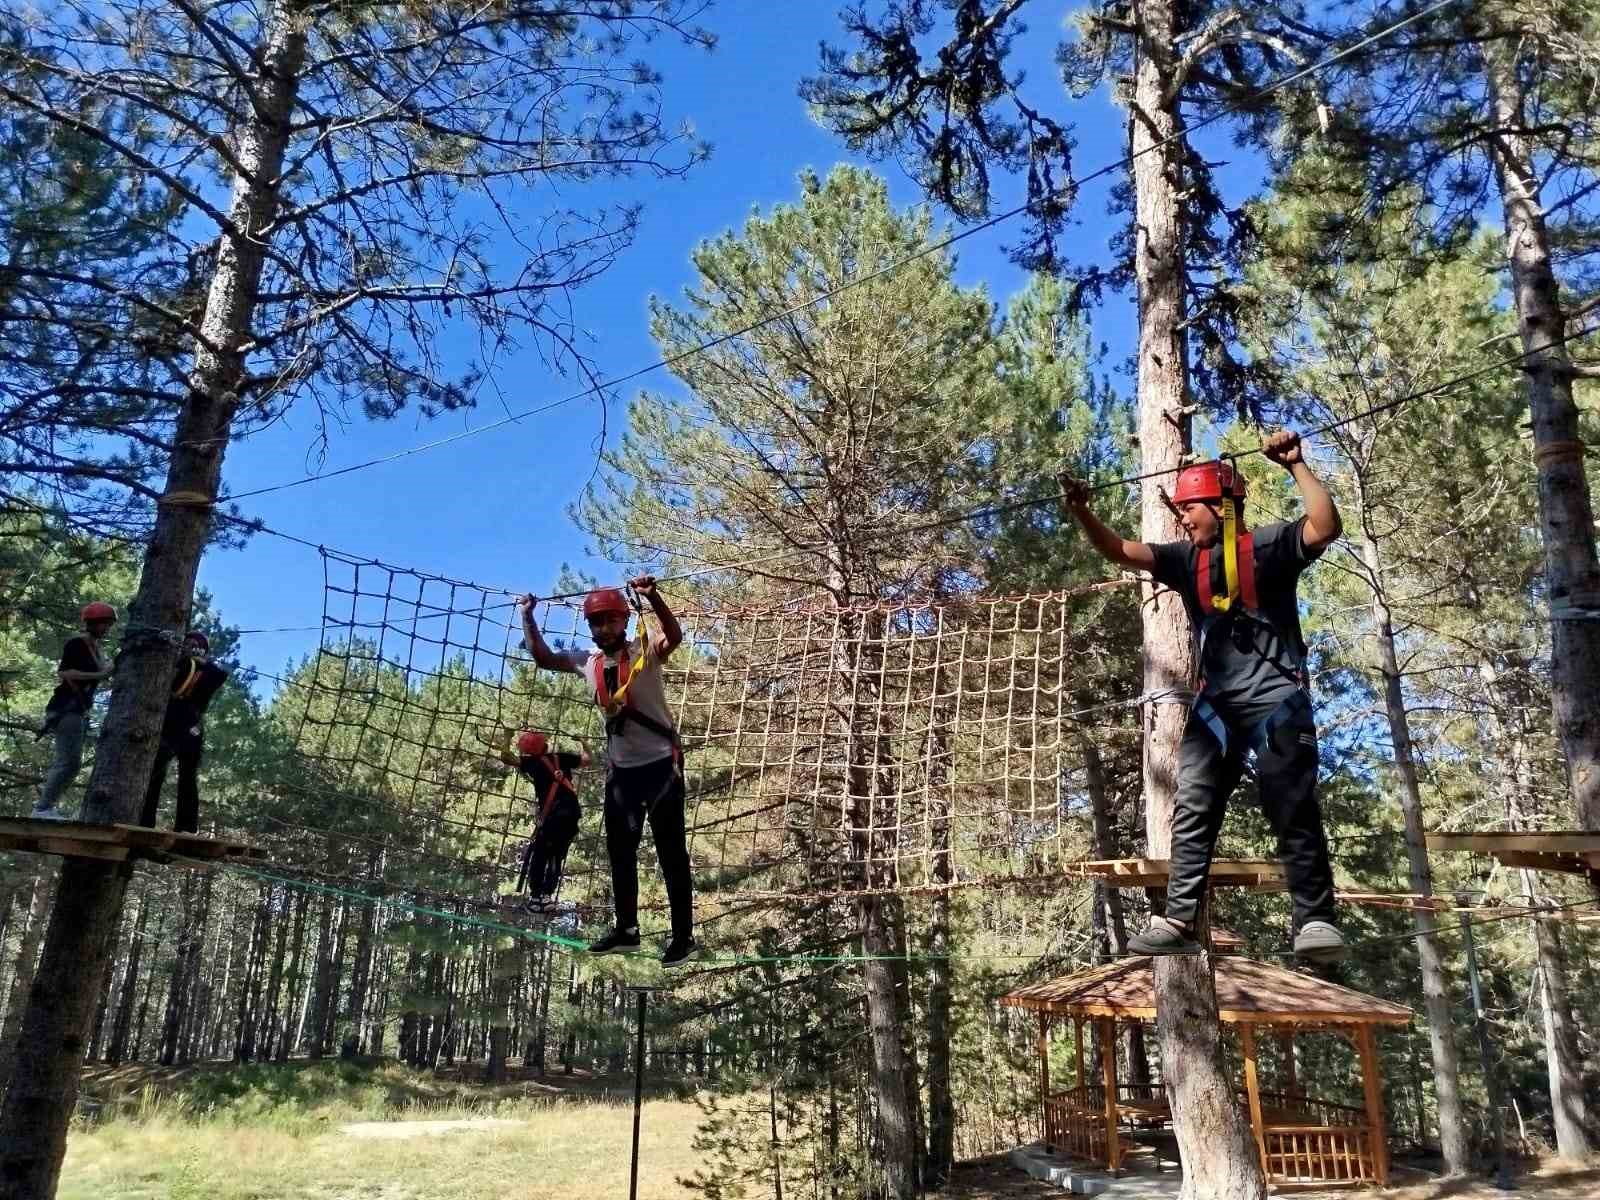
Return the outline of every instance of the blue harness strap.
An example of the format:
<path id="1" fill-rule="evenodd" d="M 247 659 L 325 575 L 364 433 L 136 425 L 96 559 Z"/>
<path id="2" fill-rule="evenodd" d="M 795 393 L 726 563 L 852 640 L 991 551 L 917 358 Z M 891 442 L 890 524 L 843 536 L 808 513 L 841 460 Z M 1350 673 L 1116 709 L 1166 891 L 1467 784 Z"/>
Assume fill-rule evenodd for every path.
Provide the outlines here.
<path id="1" fill-rule="evenodd" d="M 1244 737 L 1247 747 L 1259 754 L 1269 742 L 1272 735 L 1283 722 L 1299 712 L 1311 713 L 1310 699 L 1304 690 L 1297 690 L 1286 698 L 1266 718 L 1239 732 Z M 1217 740 L 1224 754 L 1228 752 L 1234 731 L 1203 692 L 1195 698 L 1190 712 L 1203 722 Z"/>

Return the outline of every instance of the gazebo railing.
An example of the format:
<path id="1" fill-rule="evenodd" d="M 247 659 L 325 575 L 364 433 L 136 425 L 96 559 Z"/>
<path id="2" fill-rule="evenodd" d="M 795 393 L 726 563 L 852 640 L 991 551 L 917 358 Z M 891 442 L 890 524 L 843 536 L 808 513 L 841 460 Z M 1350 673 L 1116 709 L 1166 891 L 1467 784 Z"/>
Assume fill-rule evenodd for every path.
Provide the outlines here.
<path id="1" fill-rule="evenodd" d="M 1107 1162 L 1109 1150 L 1107 1125 L 1103 1103 L 1096 1109 L 1083 1102 L 1083 1093 L 1074 1089 L 1047 1097 L 1043 1106 L 1045 1143 L 1058 1152 L 1102 1163 Z M 1096 1089 L 1083 1089 L 1091 1093 Z"/>
<path id="2" fill-rule="evenodd" d="M 1299 1124 L 1313 1124 L 1335 1127 L 1367 1124 L 1366 1112 L 1361 1108 L 1296 1093 L 1262 1091 L 1259 1095 L 1263 1108 L 1301 1118 L 1292 1123 Z M 1244 1101 L 1247 1092 L 1239 1088 L 1237 1095 Z"/>
<path id="3" fill-rule="evenodd" d="M 1378 1172 L 1372 1130 L 1364 1124 L 1338 1126 L 1314 1124 L 1296 1125 L 1267 1125 L 1263 1132 L 1265 1147 L 1265 1169 L 1273 1182 L 1351 1182 L 1376 1180 Z"/>

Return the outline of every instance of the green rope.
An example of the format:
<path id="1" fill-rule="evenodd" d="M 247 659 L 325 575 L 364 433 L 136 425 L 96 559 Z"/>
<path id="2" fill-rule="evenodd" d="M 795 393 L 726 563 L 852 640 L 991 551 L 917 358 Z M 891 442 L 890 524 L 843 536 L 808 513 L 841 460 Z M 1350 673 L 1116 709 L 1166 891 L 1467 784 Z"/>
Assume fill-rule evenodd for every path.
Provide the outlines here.
<path id="1" fill-rule="evenodd" d="M 543 942 L 576 952 L 587 951 L 588 942 L 532 930 L 505 922 L 431 907 L 398 897 L 380 896 L 350 888 L 298 879 L 233 863 L 222 863 L 225 867 L 245 876 L 321 894 L 331 895 L 372 905 L 388 905 L 418 915 L 432 916 L 454 923 L 505 934 L 525 940 Z M 919 962 L 956 961 L 955 955 L 911 956 L 907 954 L 884 955 L 698 955 L 695 962 L 713 965 L 736 966 L 793 963 L 797 964 L 830 965 L 875 961 Z M 1037 954 L 969 955 L 972 960 L 995 959 L 1032 960 Z M 642 949 L 622 952 L 622 956 L 654 960 L 655 955 Z M 199 865 L 219 865 L 213 860 L 184 859 Z"/>

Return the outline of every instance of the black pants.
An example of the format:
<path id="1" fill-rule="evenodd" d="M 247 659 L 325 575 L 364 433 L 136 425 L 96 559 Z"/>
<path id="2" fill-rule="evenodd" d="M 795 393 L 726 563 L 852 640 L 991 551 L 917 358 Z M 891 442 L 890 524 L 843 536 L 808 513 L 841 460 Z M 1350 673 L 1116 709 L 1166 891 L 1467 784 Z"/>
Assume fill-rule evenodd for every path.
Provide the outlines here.
<path id="1" fill-rule="evenodd" d="M 530 895 L 553 897 L 559 887 L 565 858 L 578 830 L 581 812 L 577 798 L 564 790 L 547 816 L 542 819 L 528 848 L 528 864 L 525 872 Z"/>
<path id="2" fill-rule="evenodd" d="M 692 886 L 686 841 L 684 781 L 672 757 L 634 768 L 610 768 L 607 781 L 604 814 L 607 851 L 611 869 L 617 929 L 631 929 L 638 925 L 638 877 L 637 854 L 645 821 L 648 817 L 671 912 L 673 940 L 688 939 L 693 929 Z"/>
<path id="3" fill-rule="evenodd" d="M 155 827 L 161 793 L 170 763 L 176 758 L 178 766 L 177 797 L 173 829 L 177 832 L 197 833 L 199 804 L 198 772 L 203 752 L 203 734 L 195 734 L 190 728 L 163 730 L 139 824 L 148 827 Z"/>
<path id="4" fill-rule="evenodd" d="M 1310 919 L 1333 921 L 1335 913 L 1331 865 L 1316 792 L 1318 761 L 1315 725 L 1308 700 L 1299 694 L 1267 719 L 1264 739 L 1256 746 L 1256 764 L 1262 808 L 1277 835 L 1279 856 L 1286 868 L 1297 930 Z M 1206 721 L 1191 711 L 1180 749 L 1180 773 L 1172 830 L 1171 872 L 1167 896 L 1167 917 L 1193 923 L 1206 886 L 1209 868 L 1229 797 L 1241 779 L 1251 730 L 1230 727 L 1226 752 Z"/>

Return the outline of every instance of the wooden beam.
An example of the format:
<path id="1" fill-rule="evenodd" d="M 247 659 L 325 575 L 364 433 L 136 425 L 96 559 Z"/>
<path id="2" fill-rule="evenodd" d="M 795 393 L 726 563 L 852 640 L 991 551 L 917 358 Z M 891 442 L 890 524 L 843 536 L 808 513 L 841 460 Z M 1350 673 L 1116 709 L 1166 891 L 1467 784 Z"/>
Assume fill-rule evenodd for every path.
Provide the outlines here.
<path id="1" fill-rule="evenodd" d="M 1076 1068 L 1075 1085 L 1080 1105 L 1084 1105 L 1086 1101 L 1086 1085 L 1083 1046 L 1083 1016 L 1074 1015 L 1074 1022 L 1075 1064 Z"/>
<path id="2" fill-rule="evenodd" d="M 1382 1187 L 1387 1185 L 1389 1170 L 1386 1124 L 1382 1101 L 1380 1068 L 1376 1051 L 1375 1032 L 1371 1026 L 1360 1026 L 1356 1031 L 1356 1040 L 1361 1062 L 1366 1112 L 1372 1142 L 1377 1185 Z"/>
<path id="3" fill-rule="evenodd" d="M 1048 1014 L 1039 1013 L 1038 1049 L 1039 1059 L 1040 1095 L 1041 1140 L 1049 1147 L 1048 1110 L 1049 1095 L 1048 1032 L 1050 1018 Z"/>
<path id="4" fill-rule="evenodd" d="M 1252 1131 L 1257 1148 L 1263 1174 L 1270 1178 L 1267 1156 L 1259 1083 L 1257 1044 L 1254 1026 L 1250 1024 L 1243 1024 L 1238 1027 L 1244 1065 L 1245 1083 Z"/>
<path id="5" fill-rule="evenodd" d="M 1114 1173 L 1119 1171 L 1121 1163 L 1116 1080 L 1116 1043 L 1115 1020 L 1103 1017 L 1100 1022 L 1102 1073 L 1105 1091 L 1105 1115 L 1107 1139 L 1107 1155 L 1109 1169 Z"/>
<path id="6" fill-rule="evenodd" d="M 1066 864 L 1062 873 L 1070 877 L 1101 880 L 1109 886 L 1121 888 L 1165 888 L 1170 874 L 1170 862 L 1165 859 L 1134 858 L 1130 859 L 1090 860 Z M 1287 885 L 1284 866 L 1276 860 L 1237 860 L 1215 859 L 1210 866 L 1210 882 L 1212 886 L 1229 886 L 1268 890 L 1281 890 Z"/>

